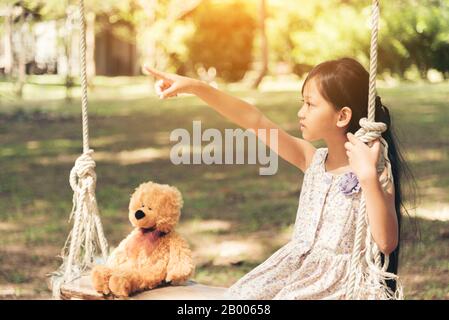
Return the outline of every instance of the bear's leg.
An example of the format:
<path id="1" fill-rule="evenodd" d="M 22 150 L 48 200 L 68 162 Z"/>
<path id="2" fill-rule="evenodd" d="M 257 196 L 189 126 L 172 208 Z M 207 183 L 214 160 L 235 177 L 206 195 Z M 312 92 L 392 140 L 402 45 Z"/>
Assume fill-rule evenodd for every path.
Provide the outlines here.
<path id="1" fill-rule="evenodd" d="M 112 271 L 109 267 L 103 266 L 95 266 L 93 270 L 92 271 L 92 283 L 95 290 L 104 294 L 108 294 L 110 293 L 109 284 L 109 280 L 111 276 L 112 272 Z"/>
<path id="2" fill-rule="evenodd" d="M 138 276 L 136 272 L 126 269 L 116 269 L 112 274 L 109 280 L 109 287 L 111 291 L 115 296 L 126 297 L 130 295 L 131 293 L 135 291 L 135 286 L 138 280 Z"/>
<path id="3" fill-rule="evenodd" d="M 160 262 L 150 267 L 138 269 L 138 271 L 126 269 L 119 270 L 115 270 L 109 280 L 109 287 L 113 294 L 117 296 L 122 296 L 126 297 L 135 292 L 153 288 L 162 283 L 166 275 L 164 263 Z"/>
<path id="4" fill-rule="evenodd" d="M 167 271 L 166 270 L 167 268 L 166 263 L 162 262 L 164 261 L 160 261 L 150 267 L 142 269 L 140 274 L 141 274 L 142 285 L 140 289 L 144 290 L 145 289 L 152 289 L 156 287 L 162 283 L 165 280 Z"/>

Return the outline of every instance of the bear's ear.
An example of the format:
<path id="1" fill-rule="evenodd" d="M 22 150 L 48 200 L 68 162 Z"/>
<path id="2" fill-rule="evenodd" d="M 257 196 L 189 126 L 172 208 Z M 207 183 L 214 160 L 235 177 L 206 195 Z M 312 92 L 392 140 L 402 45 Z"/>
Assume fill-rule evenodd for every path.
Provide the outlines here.
<path id="1" fill-rule="evenodd" d="M 173 205 L 179 208 L 179 210 L 182 209 L 183 205 L 183 200 L 181 192 L 175 187 L 171 186 L 170 185 L 170 189 L 169 193 L 172 195 L 171 198 L 172 205 Z"/>
<path id="2" fill-rule="evenodd" d="M 163 232 L 168 232 L 172 230 L 177 223 L 180 215 L 183 202 L 181 194 L 178 189 L 172 187 L 168 187 L 163 193 L 159 201 L 159 209 L 158 216 L 157 229 Z"/>
<path id="3" fill-rule="evenodd" d="M 163 208 L 163 213 L 175 216 L 180 214 L 180 211 L 183 205 L 183 202 L 181 194 L 177 188 L 173 187 L 170 187 L 163 191 L 159 204 L 160 202 L 160 207 Z"/>

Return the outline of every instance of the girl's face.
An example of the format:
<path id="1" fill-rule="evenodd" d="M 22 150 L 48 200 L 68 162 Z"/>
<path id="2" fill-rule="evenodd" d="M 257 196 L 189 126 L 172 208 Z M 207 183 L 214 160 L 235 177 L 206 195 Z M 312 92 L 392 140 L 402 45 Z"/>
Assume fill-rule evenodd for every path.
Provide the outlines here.
<path id="1" fill-rule="evenodd" d="M 339 128 L 336 125 L 339 119 L 339 113 L 320 93 L 316 79 L 313 78 L 308 80 L 304 88 L 303 97 L 303 104 L 298 113 L 300 128 L 303 138 L 304 139 L 310 142 L 317 141 L 336 134 Z"/>

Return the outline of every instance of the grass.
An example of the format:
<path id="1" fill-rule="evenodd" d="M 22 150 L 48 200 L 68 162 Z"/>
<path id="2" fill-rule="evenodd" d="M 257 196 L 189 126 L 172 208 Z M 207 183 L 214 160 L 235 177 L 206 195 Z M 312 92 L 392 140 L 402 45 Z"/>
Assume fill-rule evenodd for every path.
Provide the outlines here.
<path id="1" fill-rule="evenodd" d="M 105 232 L 111 245 L 115 246 L 130 230 L 127 214 L 129 195 L 139 183 L 149 180 L 176 185 L 183 194 L 185 203 L 179 230 L 191 242 L 197 265 L 194 280 L 211 285 L 228 286 L 257 265 L 288 241 L 294 222 L 303 175 L 280 158 L 278 174 L 269 177 L 258 175 L 259 165 L 201 165 L 179 166 L 171 164 L 167 152 L 173 144 L 168 137 L 174 128 L 185 128 L 191 132 L 193 120 L 202 120 L 202 128 L 237 128 L 194 97 L 188 96 L 162 101 L 154 97 L 148 89 L 150 84 L 146 78 L 96 78 L 90 95 L 89 118 L 91 148 L 95 149 L 96 171 L 98 180 L 96 192 Z M 58 77 L 33 77 L 25 87 L 25 98 L 20 101 L 10 94 L 12 85 L 8 82 L 0 83 L 0 298 L 45 298 L 50 296 L 44 277 L 59 266 L 58 255 L 71 227 L 67 222 L 72 204 L 72 191 L 68 183 L 69 173 L 76 159 L 82 151 L 79 88 L 73 90 L 73 101 L 64 101 L 64 89 Z M 404 83 L 394 87 L 381 87 L 379 91 L 385 104 L 390 107 L 395 127 L 417 181 L 421 198 L 414 218 L 405 218 L 404 222 L 400 272 L 408 299 L 449 299 L 449 203 L 447 196 L 449 189 L 448 137 L 449 133 L 448 84 Z M 296 121 L 299 93 L 294 91 L 259 92 L 233 87 L 231 93 L 254 103 L 271 118 L 292 134 L 298 135 Z M 419 224 L 421 239 L 415 239 L 414 222 Z"/>

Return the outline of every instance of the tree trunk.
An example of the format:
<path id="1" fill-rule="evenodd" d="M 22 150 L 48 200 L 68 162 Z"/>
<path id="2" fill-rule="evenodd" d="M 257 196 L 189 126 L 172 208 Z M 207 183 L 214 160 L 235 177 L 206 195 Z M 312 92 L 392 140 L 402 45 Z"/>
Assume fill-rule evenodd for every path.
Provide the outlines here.
<path id="1" fill-rule="evenodd" d="M 265 76 L 268 70 L 268 44 L 266 32 L 265 28 L 266 14 L 266 0 L 260 0 L 259 7 L 259 17 L 261 42 L 262 64 L 262 68 L 257 78 L 251 87 L 256 90 Z"/>
<path id="2" fill-rule="evenodd" d="M 95 22 L 96 16 L 94 12 L 90 12 L 86 14 L 86 65 L 88 83 L 91 87 L 93 79 L 96 75 L 95 52 Z"/>
<path id="3" fill-rule="evenodd" d="M 11 75 L 12 71 L 13 63 L 12 40 L 12 22 L 11 11 L 12 11 L 9 7 L 7 10 L 6 17 L 4 21 L 4 31 L 5 29 L 4 46 L 5 50 L 4 63 L 5 70 L 4 71 L 6 75 Z"/>
<path id="4" fill-rule="evenodd" d="M 65 80 L 66 94 L 65 98 L 68 103 L 72 100 L 72 88 L 74 84 L 74 78 L 72 74 L 71 51 L 72 37 L 70 36 L 65 39 L 64 40 L 64 51 L 66 56 L 67 66 L 66 75 Z"/>
<path id="5" fill-rule="evenodd" d="M 143 9 L 146 15 L 144 22 L 140 27 L 140 33 L 144 35 L 143 40 L 144 46 L 140 47 L 138 55 L 140 55 L 142 61 L 152 67 L 156 67 L 156 44 L 155 37 L 152 33 L 151 28 L 156 20 L 156 12 L 157 2 L 153 0 L 154 1 L 149 1 L 139 0 L 139 3 Z M 148 80 L 152 86 L 154 82 L 154 78 L 149 76 Z"/>
<path id="6" fill-rule="evenodd" d="M 67 103 L 71 102 L 72 98 L 72 88 L 74 84 L 74 78 L 72 74 L 72 51 L 73 35 L 73 31 L 67 32 L 65 37 L 63 37 L 62 41 L 64 50 L 64 54 L 67 64 L 66 68 L 65 81 L 65 99 Z M 69 22 L 69 17 L 66 17 L 66 21 L 63 27 L 66 31 L 71 29 L 67 27 Z"/>
<path id="7" fill-rule="evenodd" d="M 25 31 L 26 25 L 24 20 L 25 18 L 24 13 L 21 14 L 19 25 L 19 32 L 20 38 L 19 43 L 18 54 L 17 75 L 16 88 L 15 92 L 18 97 L 21 98 L 23 97 L 23 88 L 25 84 L 26 76 L 26 68 L 25 35 L 26 29 Z"/>

